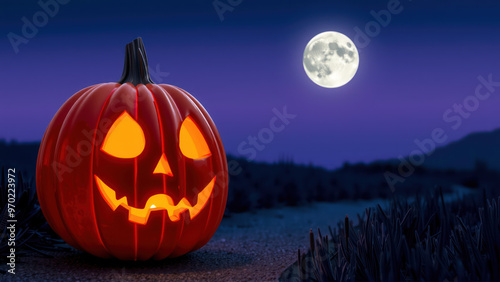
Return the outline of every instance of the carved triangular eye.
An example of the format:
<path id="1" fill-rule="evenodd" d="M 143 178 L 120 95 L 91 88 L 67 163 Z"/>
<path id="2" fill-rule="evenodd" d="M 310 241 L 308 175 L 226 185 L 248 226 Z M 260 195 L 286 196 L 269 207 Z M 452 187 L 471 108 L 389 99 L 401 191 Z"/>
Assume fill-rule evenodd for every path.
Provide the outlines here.
<path id="1" fill-rule="evenodd" d="M 145 148 L 145 138 L 143 130 L 137 122 L 125 111 L 124 111 L 112 125 L 107 134 L 102 145 L 101 150 L 112 156 L 119 158 L 133 158 L 139 156 Z"/>
<path id="2" fill-rule="evenodd" d="M 181 126 L 179 138 L 179 146 L 182 153 L 185 156 L 192 159 L 202 159 L 212 155 L 206 141 L 198 126 L 189 115 L 183 122 Z"/>

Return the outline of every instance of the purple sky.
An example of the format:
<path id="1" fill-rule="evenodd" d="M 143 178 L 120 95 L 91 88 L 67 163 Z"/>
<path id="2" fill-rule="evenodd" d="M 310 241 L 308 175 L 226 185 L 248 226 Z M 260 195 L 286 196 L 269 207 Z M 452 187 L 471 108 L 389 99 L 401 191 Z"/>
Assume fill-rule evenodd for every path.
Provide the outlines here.
<path id="1" fill-rule="evenodd" d="M 309 81 L 302 67 L 302 53 L 307 42 L 316 34 L 329 30 L 342 32 L 351 38 L 355 37 L 354 26 L 362 27 L 371 20 L 370 10 L 378 11 L 386 7 L 387 0 L 361 5 L 359 0 L 347 5 L 341 1 L 313 1 L 305 7 L 299 1 L 253 2 L 244 1 L 232 11 L 224 14 L 225 20 L 221 22 L 210 1 L 189 1 L 183 5 L 152 1 L 137 11 L 130 7 L 94 6 L 75 1 L 60 7 L 60 12 L 27 43 L 19 46 L 19 53 L 15 54 L 6 36 L 10 32 L 21 34 L 22 16 L 30 18 L 41 8 L 35 2 L 21 6 L 11 1 L 1 15 L 0 74 L 2 81 L 0 111 L 0 139 L 30 141 L 41 140 L 46 127 L 57 110 L 72 94 L 89 85 L 119 80 L 122 70 L 125 44 L 142 35 L 148 54 L 150 66 L 170 74 L 160 83 L 174 84 L 190 92 L 205 106 L 217 125 L 228 153 L 239 155 L 238 145 L 267 126 L 273 115 L 273 108 L 281 109 L 286 105 L 289 113 L 298 115 L 262 150 L 257 152 L 256 160 L 275 161 L 281 156 L 289 156 L 299 163 L 311 163 L 331 168 L 341 165 L 344 161 L 355 162 L 389 158 L 409 154 L 415 147 L 412 140 L 428 138 L 435 127 L 443 127 L 451 142 L 475 131 L 491 130 L 499 127 L 500 87 L 489 99 L 480 102 L 479 108 L 454 131 L 442 118 L 445 111 L 474 93 L 480 75 L 486 77 L 491 73 L 495 81 L 500 81 L 500 23 L 495 18 L 500 9 L 487 1 L 480 7 L 473 1 L 458 1 L 454 4 L 433 5 L 431 1 L 401 1 L 405 8 L 364 48 L 360 48 L 360 67 L 354 79 L 342 88 L 324 89 Z"/>

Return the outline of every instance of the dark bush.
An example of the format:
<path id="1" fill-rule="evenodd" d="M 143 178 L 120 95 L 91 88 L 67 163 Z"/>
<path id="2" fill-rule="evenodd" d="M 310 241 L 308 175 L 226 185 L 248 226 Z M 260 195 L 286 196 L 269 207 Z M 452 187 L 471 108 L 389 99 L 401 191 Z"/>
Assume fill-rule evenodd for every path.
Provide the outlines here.
<path id="1" fill-rule="evenodd" d="M 297 206 L 301 202 L 302 196 L 298 187 L 294 182 L 288 182 L 283 188 L 282 199 L 284 203 L 288 206 Z"/>
<path id="2" fill-rule="evenodd" d="M 32 186 L 33 179 L 29 182 L 25 181 L 22 173 L 16 171 L 13 178 L 15 186 L 15 202 L 13 203 L 15 212 L 15 217 L 11 218 L 9 210 L 8 195 L 13 190 L 9 190 L 6 172 L 8 170 L 3 168 L 0 180 L 0 206 L 1 210 L 0 217 L 0 255 L 4 258 L 9 254 L 12 247 L 16 249 L 15 256 L 24 256 L 28 251 L 31 253 L 35 252 L 45 256 L 51 256 L 46 252 L 58 248 L 70 249 L 49 227 L 41 211 L 36 194 L 36 190 Z M 15 246 L 9 246 L 10 230 L 7 229 L 10 225 L 9 219 L 16 219 L 15 226 L 16 237 L 15 240 Z M 6 272 L 2 265 L 0 272 Z"/>

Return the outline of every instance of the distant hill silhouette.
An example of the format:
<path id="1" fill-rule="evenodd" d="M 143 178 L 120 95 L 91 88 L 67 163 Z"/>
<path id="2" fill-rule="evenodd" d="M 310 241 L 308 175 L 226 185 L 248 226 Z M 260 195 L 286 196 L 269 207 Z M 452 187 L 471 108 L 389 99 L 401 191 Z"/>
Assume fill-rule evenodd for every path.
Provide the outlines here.
<path id="1" fill-rule="evenodd" d="M 423 165 L 424 166 L 431 169 L 443 169 L 466 170 L 471 170 L 485 166 L 489 169 L 500 171 L 500 129 L 493 130 L 495 131 L 472 133 L 459 140 L 442 147 L 436 149 L 434 153 L 427 159 Z"/>

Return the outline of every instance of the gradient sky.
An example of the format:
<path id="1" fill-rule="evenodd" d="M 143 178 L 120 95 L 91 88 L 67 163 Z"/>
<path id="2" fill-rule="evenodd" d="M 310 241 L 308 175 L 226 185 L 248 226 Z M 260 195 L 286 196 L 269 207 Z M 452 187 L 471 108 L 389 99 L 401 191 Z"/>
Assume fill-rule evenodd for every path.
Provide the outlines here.
<path id="1" fill-rule="evenodd" d="M 211 1 L 140 1 L 81 1 L 73 0 L 59 8 L 59 12 L 15 53 L 7 37 L 9 31 L 21 35 L 22 17 L 32 18 L 41 8 L 36 1 L 3 0 L 0 15 L 0 78 L 2 83 L 0 109 L 0 139 L 30 141 L 40 140 L 49 122 L 62 103 L 79 90 L 90 85 L 118 80 L 121 76 L 125 45 L 139 35 L 143 37 L 151 67 L 170 74 L 158 82 L 176 85 L 190 92 L 205 106 L 217 125 L 227 152 L 239 156 L 238 145 L 267 126 L 273 115 L 273 108 L 281 109 L 286 105 L 289 112 L 298 116 L 263 149 L 257 153 L 256 160 L 274 161 L 283 156 L 293 157 L 296 162 L 313 164 L 334 168 L 345 162 L 364 162 L 409 154 L 415 147 L 413 140 L 428 138 L 435 127 L 442 127 L 449 137 L 447 142 L 456 140 L 472 132 L 490 130 L 500 127 L 500 87 L 489 99 L 480 102 L 479 108 L 455 130 L 442 119 L 445 111 L 474 93 L 480 75 L 486 77 L 491 74 L 496 81 L 500 81 L 500 4 L 496 1 L 433 1 L 405 0 L 400 2 L 403 12 L 392 16 L 390 23 L 364 47 L 360 49 L 360 64 L 358 72 L 352 81 L 343 87 L 335 89 L 321 88 L 310 81 L 303 70 L 302 57 L 306 43 L 317 34 L 329 30 L 338 31 L 354 39 L 356 26 L 362 29 L 374 18 L 369 11 L 385 10 L 389 1 L 287 1 L 244 0 L 221 21 Z"/>

